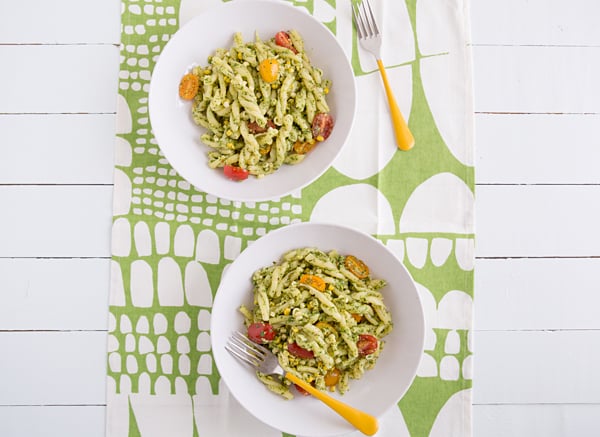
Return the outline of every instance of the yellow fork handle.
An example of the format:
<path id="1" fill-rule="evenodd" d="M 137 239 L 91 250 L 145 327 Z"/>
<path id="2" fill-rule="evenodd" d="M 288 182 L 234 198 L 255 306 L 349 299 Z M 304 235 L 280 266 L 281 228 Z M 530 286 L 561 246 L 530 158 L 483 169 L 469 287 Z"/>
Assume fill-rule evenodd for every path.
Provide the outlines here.
<path id="1" fill-rule="evenodd" d="M 290 373 L 286 373 L 286 378 L 298 385 L 315 397 L 323 402 L 343 417 L 363 433 L 370 436 L 375 434 L 378 429 L 378 423 L 376 418 L 364 412 L 358 410 L 314 388 L 314 387 Z"/>
<path id="2" fill-rule="evenodd" d="M 387 74 L 381 59 L 377 59 L 377 64 L 383 80 L 384 86 L 388 101 L 397 145 L 400 150 L 407 151 L 411 149 L 414 145 L 415 140 L 409 129 L 396 101 L 388 81 Z"/>

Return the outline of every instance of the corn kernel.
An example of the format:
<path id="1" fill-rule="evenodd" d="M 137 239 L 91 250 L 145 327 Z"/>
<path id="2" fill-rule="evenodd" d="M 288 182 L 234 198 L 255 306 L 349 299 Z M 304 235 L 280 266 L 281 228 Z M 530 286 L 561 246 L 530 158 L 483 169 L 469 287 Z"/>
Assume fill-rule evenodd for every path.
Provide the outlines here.
<path id="1" fill-rule="evenodd" d="M 271 85 L 272 89 L 277 89 L 278 87 L 278 85 L 274 83 Z"/>
<path id="2" fill-rule="evenodd" d="M 227 130 L 226 133 L 227 136 L 231 136 L 232 135 L 232 131 L 231 130 Z"/>
<path id="3" fill-rule="evenodd" d="M 240 61 L 243 57 L 243 56 L 241 52 L 239 52 L 237 53 L 237 57 Z"/>
<path id="4" fill-rule="evenodd" d="M 227 144 L 227 148 L 232 149 L 234 148 L 234 144 L 232 142 L 228 142 Z"/>
<path id="5" fill-rule="evenodd" d="M 204 70 L 204 74 L 210 74 L 211 73 L 210 68 L 209 70 L 208 68 Z"/>
<path id="6" fill-rule="evenodd" d="M 316 140 L 319 141 L 324 141 L 324 137 L 321 135 L 320 135 L 316 137 Z"/>
<path id="7" fill-rule="evenodd" d="M 329 284 L 328 288 L 330 291 L 334 289 L 333 285 L 331 284 Z"/>
<path id="8" fill-rule="evenodd" d="M 289 315 L 291 311 L 290 308 L 286 308 L 283 310 L 283 314 L 285 315 Z"/>
<path id="9" fill-rule="evenodd" d="M 324 93 L 327 94 L 329 93 L 329 88 L 326 87 L 324 90 Z"/>

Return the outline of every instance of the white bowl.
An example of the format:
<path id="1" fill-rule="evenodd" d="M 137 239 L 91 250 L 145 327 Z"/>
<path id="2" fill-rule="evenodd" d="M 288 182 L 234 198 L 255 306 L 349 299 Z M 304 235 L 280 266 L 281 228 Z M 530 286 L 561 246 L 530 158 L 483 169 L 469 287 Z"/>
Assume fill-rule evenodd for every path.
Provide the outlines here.
<path id="1" fill-rule="evenodd" d="M 328 169 L 341 150 L 350 133 L 356 110 L 356 90 L 353 72 L 348 58 L 332 33 L 304 10 L 280 1 L 256 0 L 246 0 L 224 3 L 195 17 L 178 30 L 162 51 L 152 74 L 149 95 L 149 114 L 154 135 L 162 152 L 175 170 L 185 179 L 200 190 L 230 200 L 255 201 L 279 198 L 303 187 L 316 179 Z M 191 102 L 179 99 L 178 88 L 181 77 L 194 66 L 207 64 L 207 57 L 218 48 L 227 48 L 232 45 L 234 32 L 241 32 L 245 41 L 253 40 L 256 31 L 263 40 L 271 38 L 280 30 L 297 29 L 304 39 L 305 49 L 313 65 L 323 69 L 323 77 L 332 80 L 331 92 L 326 96 L 335 125 L 331 136 L 312 151 L 303 162 L 296 165 L 284 165 L 274 173 L 259 180 L 253 176 L 239 183 L 225 178 L 222 169 L 209 169 L 207 154 L 209 147 L 200 142 L 200 135 L 206 131 L 194 123 L 190 115 Z"/>
<path id="2" fill-rule="evenodd" d="M 374 368 L 368 371 L 358 380 L 350 380 L 350 389 L 343 395 L 332 395 L 353 406 L 379 417 L 398 402 L 412 383 L 423 352 L 424 340 L 424 315 L 415 283 L 402 263 L 379 241 L 368 235 L 353 229 L 331 224 L 301 223 L 283 227 L 269 233 L 254 242 L 238 256 L 228 268 L 222 279 L 214 301 L 211 319 L 211 336 L 213 356 L 220 374 L 233 396 L 254 416 L 272 427 L 294 435 L 331 436 L 352 432 L 354 428 L 329 408 L 313 397 L 296 396 L 293 400 L 286 400 L 268 390 L 256 377 L 253 370 L 234 359 L 224 348 L 228 338 L 234 330 L 243 330 L 243 317 L 237 309 L 243 303 L 252 307 L 252 289 L 251 276 L 256 269 L 276 263 L 287 250 L 303 247 L 317 247 L 325 251 L 335 249 L 342 254 L 352 254 L 363 260 L 369 267 L 374 277 L 386 280 L 388 284 L 381 290 L 385 303 L 392 315 L 394 326 L 393 330 L 385 339 L 385 346 Z"/>

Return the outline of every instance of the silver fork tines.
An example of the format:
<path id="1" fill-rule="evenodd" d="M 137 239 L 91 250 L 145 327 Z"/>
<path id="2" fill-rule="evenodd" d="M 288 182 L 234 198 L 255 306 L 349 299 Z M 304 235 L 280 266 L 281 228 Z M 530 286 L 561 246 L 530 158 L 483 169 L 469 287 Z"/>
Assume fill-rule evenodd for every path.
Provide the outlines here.
<path id="1" fill-rule="evenodd" d="M 268 375 L 278 375 L 286 378 L 294 383 L 301 386 L 334 410 L 360 430 L 367 435 L 373 435 L 378 429 L 377 419 L 375 417 L 346 405 L 339 401 L 316 389 L 293 374 L 285 372 L 279 364 L 276 356 L 268 349 L 250 340 L 245 334 L 235 331 L 232 334 L 224 348 L 232 354 L 235 358 L 252 367 L 260 373 Z"/>
<path id="2" fill-rule="evenodd" d="M 379 30 L 377 26 L 373 12 L 369 3 L 367 0 L 362 0 L 359 4 L 352 2 L 352 8 L 353 14 L 359 38 L 363 39 L 367 38 L 371 38 L 379 36 Z"/>
<path id="3" fill-rule="evenodd" d="M 257 367 L 265 360 L 268 349 L 251 341 L 245 336 L 239 332 L 233 332 L 233 333 L 225 347 L 230 353 L 245 363 L 255 367 Z"/>

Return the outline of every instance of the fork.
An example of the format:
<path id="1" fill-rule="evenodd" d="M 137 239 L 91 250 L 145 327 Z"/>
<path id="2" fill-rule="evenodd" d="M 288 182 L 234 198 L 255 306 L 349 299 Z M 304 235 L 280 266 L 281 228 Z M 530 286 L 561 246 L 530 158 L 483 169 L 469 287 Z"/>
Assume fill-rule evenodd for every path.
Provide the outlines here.
<path id="1" fill-rule="evenodd" d="M 374 15 L 368 0 L 351 1 L 355 25 L 360 43 L 363 48 L 373 54 L 376 60 L 383 82 L 389 105 L 396 141 L 398 148 L 404 151 L 410 150 L 414 145 L 414 138 L 400 110 L 389 84 L 386 71 L 381 56 L 381 47 L 382 39 L 381 34 L 377 26 Z"/>
<path id="2" fill-rule="evenodd" d="M 378 429 L 378 423 L 376 418 L 366 413 L 356 409 L 314 388 L 313 386 L 299 378 L 292 373 L 286 371 L 280 366 L 277 358 L 270 350 L 263 346 L 255 343 L 250 340 L 243 334 L 237 331 L 233 333 L 225 347 L 233 356 L 244 363 L 253 367 L 262 373 L 269 375 L 276 375 L 283 376 L 295 384 L 301 387 L 312 395 L 320 400 L 339 414 L 363 433 L 367 435 L 374 435 Z"/>

